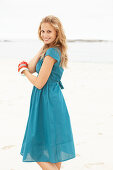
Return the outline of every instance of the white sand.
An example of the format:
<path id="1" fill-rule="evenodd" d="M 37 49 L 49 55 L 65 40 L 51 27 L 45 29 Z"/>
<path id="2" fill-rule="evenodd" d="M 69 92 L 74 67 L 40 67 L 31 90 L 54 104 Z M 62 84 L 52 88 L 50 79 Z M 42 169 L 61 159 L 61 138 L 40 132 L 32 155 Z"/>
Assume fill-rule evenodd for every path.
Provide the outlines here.
<path id="1" fill-rule="evenodd" d="M 76 158 L 66 161 L 62 163 L 62 169 L 67 170 L 88 170 L 86 169 L 95 170 L 113 170 L 113 163 L 112 159 L 113 153 L 113 91 L 113 64 L 89 63 L 79 63 L 69 62 L 69 69 L 65 70 L 62 78 L 62 82 L 64 86 L 64 90 L 62 90 L 66 101 L 70 116 L 72 127 L 75 144 Z M 10 58 L 6 60 L 5 58 L 0 60 L 0 77 L 1 81 L 0 90 L 0 170 L 35 170 L 42 169 L 35 163 L 23 163 L 20 153 L 21 146 L 26 126 L 28 115 L 32 85 L 27 79 L 28 78 L 18 75 L 17 68 L 19 60 Z"/>

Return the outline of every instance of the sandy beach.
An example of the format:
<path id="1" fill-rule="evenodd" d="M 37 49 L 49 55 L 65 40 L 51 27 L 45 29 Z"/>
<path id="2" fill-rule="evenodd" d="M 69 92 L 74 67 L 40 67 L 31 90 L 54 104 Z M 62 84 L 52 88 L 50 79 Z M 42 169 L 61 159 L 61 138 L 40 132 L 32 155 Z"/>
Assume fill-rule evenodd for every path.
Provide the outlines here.
<path id="1" fill-rule="evenodd" d="M 62 162 L 61 170 L 113 170 L 113 87 L 113 0 L 78 1 L 68 0 L 56 1 L 55 5 L 52 0 L 47 1 L 37 0 L 32 1 L 24 0 L 9 0 L 11 1 L 1 0 L 0 3 L 0 170 L 41 170 L 41 167 L 35 162 L 22 162 L 23 158 L 20 153 L 25 132 L 29 114 L 30 102 L 33 86 L 26 76 L 23 76 L 18 73 L 18 64 L 24 60 L 28 62 L 36 55 L 44 44 L 42 43 L 53 43 L 56 37 L 58 42 L 65 44 L 65 39 L 66 37 L 67 44 L 68 68 L 65 68 L 61 79 L 64 89 L 61 89 L 66 103 L 70 118 L 75 148 L 76 158 Z M 50 15 L 56 16 L 59 19 L 61 23 L 57 23 L 57 19 L 53 20 L 51 17 L 45 21 L 44 18 Z M 56 31 L 56 32 L 51 28 L 52 24 Z M 50 134 L 48 129 L 43 129 L 48 133 Z M 45 24 L 41 25 L 43 20 Z M 65 157 L 62 151 L 62 157 Z M 33 74 L 37 76 L 37 72 Z M 38 116 L 38 118 L 43 117 L 44 116 Z M 56 115 L 56 118 L 61 116 Z"/>
<path id="2" fill-rule="evenodd" d="M 75 145 L 76 154 L 76 158 L 63 162 L 61 169 L 68 170 L 112 170 L 113 168 L 113 160 L 112 162 L 113 149 L 112 145 L 113 141 L 113 80 L 113 63 L 105 63 L 77 62 L 69 61 L 68 68 L 69 69 L 65 69 L 62 79 L 62 81 L 64 88 L 62 91 L 66 101 L 70 116 Z M 30 98 L 33 85 L 29 82 L 27 78 L 18 74 L 17 68 L 20 58 L 2 57 L 0 59 L 0 76 L 1 80 L 0 91 L 0 161 L 1 159 L 0 168 L 2 170 L 35 170 L 42 169 L 35 163 L 22 163 L 22 157 L 20 154 L 20 150 L 26 126 L 28 116 L 29 112 Z"/>

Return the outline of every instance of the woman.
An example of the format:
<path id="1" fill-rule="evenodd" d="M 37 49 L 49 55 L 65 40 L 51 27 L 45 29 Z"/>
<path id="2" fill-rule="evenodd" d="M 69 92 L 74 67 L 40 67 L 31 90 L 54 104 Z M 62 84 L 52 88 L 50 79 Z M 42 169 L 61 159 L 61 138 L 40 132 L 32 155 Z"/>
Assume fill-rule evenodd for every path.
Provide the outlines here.
<path id="1" fill-rule="evenodd" d="M 67 66 L 68 59 L 67 54 L 66 36 L 65 36 L 62 25 L 60 21 L 57 17 L 51 15 L 42 19 L 42 20 L 39 26 L 38 33 L 40 40 L 42 40 L 44 44 L 38 53 L 29 63 L 25 62 L 21 62 L 18 66 L 18 71 L 26 76 L 30 82 L 34 85 L 33 88 L 30 103 L 29 115 L 28 119 L 25 133 L 20 154 L 23 156 L 23 162 L 35 162 L 44 170 L 60 170 L 61 166 L 61 162 L 74 158 L 75 158 L 75 150 L 73 137 L 70 119 L 68 111 L 64 97 L 61 90 L 65 88 L 64 87 L 61 81 L 61 78 L 64 70 Z M 39 73 L 37 77 L 31 74 L 35 72 Z"/>

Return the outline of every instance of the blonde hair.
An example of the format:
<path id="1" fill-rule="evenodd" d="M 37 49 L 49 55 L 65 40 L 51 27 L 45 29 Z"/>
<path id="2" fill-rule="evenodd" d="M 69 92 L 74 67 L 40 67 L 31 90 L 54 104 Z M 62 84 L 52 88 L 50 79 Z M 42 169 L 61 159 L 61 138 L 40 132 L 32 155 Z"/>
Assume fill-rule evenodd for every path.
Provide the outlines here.
<path id="1" fill-rule="evenodd" d="M 42 21 L 41 21 L 38 29 L 38 33 L 39 39 L 43 41 L 43 39 L 41 37 L 41 24 L 44 23 L 48 23 L 52 25 L 50 26 L 53 26 L 56 31 L 56 35 L 57 35 L 55 40 L 51 45 L 47 44 L 46 43 L 43 47 L 43 52 L 41 56 L 41 58 L 43 57 L 47 49 L 48 49 L 52 47 L 58 47 L 60 49 L 61 53 L 61 59 L 60 66 L 64 68 L 65 67 L 67 68 L 68 59 L 67 54 L 67 47 L 66 40 L 66 36 L 64 32 L 63 27 L 59 19 L 56 17 L 52 15 L 49 15 L 42 19 Z"/>

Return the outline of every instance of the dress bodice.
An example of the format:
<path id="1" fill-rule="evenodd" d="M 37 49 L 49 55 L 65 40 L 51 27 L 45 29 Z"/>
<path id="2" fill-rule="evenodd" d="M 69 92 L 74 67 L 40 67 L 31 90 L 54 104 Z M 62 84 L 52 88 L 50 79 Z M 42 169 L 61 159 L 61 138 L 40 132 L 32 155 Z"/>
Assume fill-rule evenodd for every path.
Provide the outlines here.
<path id="1" fill-rule="evenodd" d="M 58 52 L 57 59 L 58 59 L 56 63 L 54 64 L 50 75 L 47 82 L 48 84 L 56 82 L 59 83 L 59 84 L 62 90 L 63 89 L 64 89 L 63 85 L 61 81 L 61 78 L 63 74 L 64 69 L 60 66 L 60 61 L 61 61 L 59 53 Z M 36 65 L 36 72 L 39 74 L 40 69 L 42 65 L 44 57 L 48 55 L 50 55 L 52 57 L 56 59 L 55 54 L 54 53 L 50 53 L 48 54 L 48 50 L 47 50 L 43 58 L 41 59 L 39 59 L 38 63 Z M 52 48 L 51 48 L 52 50 L 54 49 Z M 52 52 L 54 52 L 53 50 Z"/>

